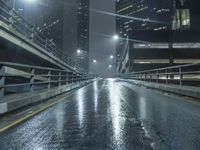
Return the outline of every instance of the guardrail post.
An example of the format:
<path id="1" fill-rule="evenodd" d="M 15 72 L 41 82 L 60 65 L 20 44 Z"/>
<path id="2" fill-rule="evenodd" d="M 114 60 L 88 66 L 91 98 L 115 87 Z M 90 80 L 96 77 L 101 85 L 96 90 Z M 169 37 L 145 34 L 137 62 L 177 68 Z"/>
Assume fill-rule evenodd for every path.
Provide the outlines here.
<path id="1" fill-rule="evenodd" d="M 5 66 L 1 67 L 0 68 L 0 98 L 3 97 L 4 97 L 5 93 Z"/>
<path id="2" fill-rule="evenodd" d="M 74 82 L 74 73 L 72 72 L 71 79 L 72 85 Z"/>
<path id="3" fill-rule="evenodd" d="M 9 12 L 10 18 L 9 16 L 9 21 L 10 25 L 9 25 L 12 29 L 14 21 L 13 16 L 13 10 L 10 10 Z"/>
<path id="4" fill-rule="evenodd" d="M 182 86 L 182 82 L 183 76 L 181 67 L 179 67 L 179 71 L 180 81 L 180 86 Z"/>
<path id="5" fill-rule="evenodd" d="M 83 79 L 84 81 L 88 79 L 86 78 L 88 77 L 85 73 L 83 76 Z"/>
<path id="6" fill-rule="evenodd" d="M 72 76 L 70 72 L 68 74 L 68 83 L 72 83 L 72 77 L 70 76 Z"/>
<path id="7" fill-rule="evenodd" d="M 30 39 L 33 41 L 35 35 L 34 31 L 35 33 L 34 28 L 34 27 L 31 28 Z"/>
<path id="8" fill-rule="evenodd" d="M 166 76 L 166 84 L 168 84 L 168 70 L 167 69 L 165 70 Z"/>
<path id="9" fill-rule="evenodd" d="M 75 84 L 78 80 L 78 75 L 79 74 L 75 73 Z"/>
<path id="10" fill-rule="evenodd" d="M 134 78 L 137 80 L 139 80 L 140 76 L 139 74 L 135 74 Z"/>
<path id="11" fill-rule="evenodd" d="M 31 68 L 30 82 L 30 92 L 33 92 L 34 90 L 34 81 L 35 69 L 33 68 Z"/>
<path id="12" fill-rule="evenodd" d="M 81 74 L 79 74 L 77 81 L 80 82 L 81 80 Z"/>
<path id="13" fill-rule="evenodd" d="M 79 74 L 76 74 L 76 82 L 80 81 L 79 80 Z"/>
<path id="14" fill-rule="evenodd" d="M 59 82 L 59 86 L 61 86 L 61 74 L 62 76 L 61 72 L 59 72 L 58 77 Z"/>
<path id="15" fill-rule="evenodd" d="M 48 73 L 48 89 L 52 88 L 51 87 L 51 70 L 49 70 Z"/>
<path id="16" fill-rule="evenodd" d="M 66 72 L 66 79 L 65 77 L 66 81 L 66 86 L 68 83 L 68 72 Z"/>
<path id="17" fill-rule="evenodd" d="M 149 74 L 150 82 L 152 82 L 152 76 L 151 71 Z"/>
<path id="18" fill-rule="evenodd" d="M 159 72 L 160 71 L 156 70 L 156 79 L 157 85 L 159 82 Z"/>

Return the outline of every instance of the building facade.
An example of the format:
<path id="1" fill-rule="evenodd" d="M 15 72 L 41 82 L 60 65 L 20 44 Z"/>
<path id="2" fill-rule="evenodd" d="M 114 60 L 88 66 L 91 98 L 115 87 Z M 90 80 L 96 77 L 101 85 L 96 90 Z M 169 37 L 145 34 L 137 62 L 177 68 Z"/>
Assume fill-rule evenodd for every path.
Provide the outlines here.
<path id="1" fill-rule="evenodd" d="M 118 71 L 122 68 L 124 68 L 120 66 L 128 66 L 126 67 L 131 68 L 133 67 L 129 67 L 131 63 L 130 62 L 127 55 L 132 54 L 133 54 L 132 51 L 134 51 L 133 47 L 134 43 L 137 43 L 141 41 L 137 34 L 134 34 L 134 32 L 141 31 L 166 31 L 171 29 L 171 18 L 174 10 L 172 9 L 173 7 L 173 2 L 171 1 L 151 0 L 153 1 L 145 0 L 116 0 L 116 15 L 117 13 L 116 22 L 116 31 L 118 35 L 123 39 L 118 42 L 118 45 L 116 51 L 117 65 Z"/>
<path id="2" fill-rule="evenodd" d="M 120 36 L 121 37 L 125 37 L 130 33 L 135 30 L 156 30 L 154 31 L 161 30 L 167 30 L 171 28 L 171 24 L 172 8 L 173 4 L 171 1 L 151 0 L 153 1 L 145 0 L 116 0 L 116 14 L 119 15 L 116 19 L 116 24 L 117 32 Z"/>
<path id="3" fill-rule="evenodd" d="M 198 8 L 193 0 L 189 1 L 185 0 L 180 0 L 162 1 L 152 0 L 150 4 L 149 2 L 144 0 L 139 0 L 136 4 L 136 1 L 126 0 L 117 0 L 116 3 L 117 22 L 116 29 L 121 38 L 118 43 L 116 52 L 117 62 L 117 72 L 120 73 L 137 71 L 148 70 L 152 69 L 184 64 L 193 63 L 200 60 L 200 56 L 199 49 L 200 51 L 199 28 L 199 19 L 200 17 Z M 130 16 L 134 18 L 132 19 L 124 16 Z M 140 18 L 145 19 L 140 21 Z M 132 15 L 134 11 L 134 15 Z"/>
<path id="4" fill-rule="evenodd" d="M 77 17 L 78 24 L 77 37 L 77 48 L 79 51 L 79 52 L 75 54 L 78 56 L 76 56 L 78 63 L 82 65 L 88 72 L 89 70 L 89 10 L 90 4 L 89 0 L 78 0 L 78 4 Z"/>
<path id="5" fill-rule="evenodd" d="M 200 3 L 199 1 L 191 0 L 175 0 L 174 2 L 175 12 L 173 17 L 172 28 L 174 30 L 187 30 L 200 31 L 199 27 L 200 25 Z"/>
<path id="6" fill-rule="evenodd" d="M 66 0 L 53 1 L 49 0 L 48 6 L 49 10 L 49 12 L 41 22 L 48 21 L 48 23 L 45 23 L 46 31 L 44 31 L 45 35 L 47 35 L 52 40 L 68 55 L 77 63 L 88 72 L 89 70 L 89 0 L 76 0 L 64 1 Z M 77 53 L 77 50 L 80 50 L 80 53 Z"/>
<path id="7" fill-rule="evenodd" d="M 69 1 L 63 0 L 45 0 L 40 2 L 36 1 L 33 3 L 30 2 L 28 3 L 24 1 L 8 0 L 6 3 L 21 15 L 32 24 L 36 27 L 36 33 L 42 37 L 46 38 L 47 37 L 49 41 L 54 43 L 53 47 L 54 46 L 60 49 L 68 56 L 78 63 L 87 71 L 89 71 L 89 0 L 67 0 Z M 81 49 L 82 53 L 77 56 L 77 49 Z"/>

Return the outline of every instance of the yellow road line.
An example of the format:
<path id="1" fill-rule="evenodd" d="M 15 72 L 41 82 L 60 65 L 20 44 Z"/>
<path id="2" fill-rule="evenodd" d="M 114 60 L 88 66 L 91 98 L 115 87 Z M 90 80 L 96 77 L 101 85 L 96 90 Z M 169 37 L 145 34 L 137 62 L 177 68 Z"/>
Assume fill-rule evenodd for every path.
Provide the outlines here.
<path id="1" fill-rule="evenodd" d="M 32 113 L 18 120 L 17 120 L 10 124 L 2 128 L 0 128 L 0 133 L 5 131 L 11 128 L 24 121 L 34 116 L 50 107 L 60 102 L 65 100 L 65 99 L 70 97 L 71 96 L 76 92 L 77 92 L 77 90 L 83 89 L 91 85 L 91 83 L 89 84 L 88 85 L 78 89 L 72 92 L 71 94 L 67 95 L 59 100 L 50 104 L 47 105 L 43 107 L 36 111 L 35 111 Z"/>
<path id="2" fill-rule="evenodd" d="M 0 128 L 0 132 L 3 132 L 22 122 L 34 116 L 50 107 L 60 102 L 61 101 L 63 101 L 67 98 L 73 95 L 76 91 L 74 91 L 74 92 L 68 95 L 60 100 L 57 101 L 43 107 L 36 111 L 35 111 L 32 113 L 16 121 L 15 121 L 12 123 L 2 128 Z"/>

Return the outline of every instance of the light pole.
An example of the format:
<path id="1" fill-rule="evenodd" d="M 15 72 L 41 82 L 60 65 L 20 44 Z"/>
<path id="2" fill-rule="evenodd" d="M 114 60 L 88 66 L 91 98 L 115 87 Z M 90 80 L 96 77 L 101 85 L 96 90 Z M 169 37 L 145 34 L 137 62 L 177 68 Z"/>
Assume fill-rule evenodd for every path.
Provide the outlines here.
<path id="1" fill-rule="evenodd" d="M 16 0 L 13 0 L 13 7 L 12 5 L 14 11 L 16 8 Z"/>

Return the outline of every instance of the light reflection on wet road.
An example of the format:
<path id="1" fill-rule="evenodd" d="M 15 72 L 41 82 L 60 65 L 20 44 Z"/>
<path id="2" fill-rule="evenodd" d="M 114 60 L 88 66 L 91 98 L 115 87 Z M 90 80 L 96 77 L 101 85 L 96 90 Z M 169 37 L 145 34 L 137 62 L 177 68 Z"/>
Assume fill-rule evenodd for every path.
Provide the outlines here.
<path id="1" fill-rule="evenodd" d="M 0 150 L 33 150 L 82 149 L 96 150 L 111 149 L 115 149 L 124 150 L 128 149 L 133 150 L 148 150 L 153 148 L 158 149 L 189 150 L 200 150 L 200 105 L 185 101 L 181 98 L 170 96 L 166 96 L 160 93 L 123 82 L 118 80 L 108 79 L 94 82 L 92 85 L 81 89 L 76 92 L 65 101 L 61 102 L 23 123 L 18 125 L 11 129 L 5 132 L 0 134 Z"/>

